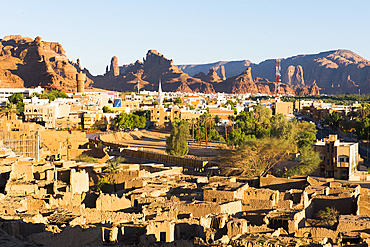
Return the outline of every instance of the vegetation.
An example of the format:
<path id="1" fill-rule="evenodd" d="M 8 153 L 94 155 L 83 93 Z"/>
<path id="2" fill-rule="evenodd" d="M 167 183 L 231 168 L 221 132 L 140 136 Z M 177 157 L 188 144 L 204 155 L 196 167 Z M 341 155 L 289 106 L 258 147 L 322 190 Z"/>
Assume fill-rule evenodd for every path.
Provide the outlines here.
<path id="1" fill-rule="evenodd" d="M 179 97 L 174 100 L 174 104 L 181 104 L 182 103 L 182 99 Z"/>
<path id="2" fill-rule="evenodd" d="M 137 110 L 134 112 L 132 113 L 138 116 L 143 116 L 148 120 L 150 120 L 151 115 L 150 110 Z"/>
<path id="3" fill-rule="evenodd" d="M 12 94 L 8 99 L 8 101 L 4 109 L 5 112 L 8 113 L 13 112 L 17 114 L 18 115 L 23 116 L 25 103 L 23 103 L 24 95 L 21 93 L 14 93 L 16 94 Z"/>
<path id="4" fill-rule="evenodd" d="M 167 138 L 166 143 L 166 152 L 171 155 L 182 156 L 186 156 L 188 152 L 187 139 L 189 135 L 189 124 L 187 121 L 183 120 L 175 120 L 172 124 L 172 128 L 170 136 Z"/>
<path id="5" fill-rule="evenodd" d="M 301 148 L 300 151 L 299 161 L 299 165 L 295 166 L 288 170 L 287 169 L 286 173 L 282 175 L 286 177 L 297 176 L 302 176 L 300 175 L 306 176 L 312 173 L 319 165 L 321 161 L 320 157 L 314 152 L 310 146 L 306 145 Z"/>
<path id="6" fill-rule="evenodd" d="M 225 152 L 225 150 L 221 151 L 223 155 L 221 159 L 222 163 L 228 166 L 241 169 L 242 176 L 243 175 L 251 177 L 258 176 L 265 176 L 269 170 L 275 166 L 278 163 L 287 159 L 291 148 L 290 144 L 286 141 L 281 139 L 275 139 L 266 138 L 264 139 L 255 139 L 246 141 L 244 145 L 234 151 Z"/>
<path id="7" fill-rule="evenodd" d="M 326 225 L 331 226 L 332 226 L 338 222 L 338 218 L 339 212 L 333 207 L 326 207 L 326 209 L 325 210 L 321 210 L 318 212 L 318 216 L 320 219 L 325 221 Z"/>
<path id="8" fill-rule="evenodd" d="M 359 122 L 355 128 L 357 137 L 360 139 L 368 139 L 370 130 L 370 120 L 369 118 L 365 118 Z"/>
<path id="9" fill-rule="evenodd" d="M 329 113 L 326 119 L 325 118 L 325 123 L 329 125 L 332 129 L 333 128 L 337 129 L 338 127 L 339 122 L 341 119 L 341 118 L 340 114 L 339 114 L 334 111 L 330 114 Z"/>
<path id="10" fill-rule="evenodd" d="M 101 191 L 104 193 L 108 193 L 109 191 L 110 183 L 103 178 L 99 179 L 97 186 L 97 187 L 94 191 L 98 192 Z"/>
<path id="11" fill-rule="evenodd" d="M 235 115 L 236 113 L 237 115 L 237 110 L 234 105 L 234 102 L 230 100 L 227 100 L 226 104 L 223 104 L 222 107 L 226 108 L 229 104 L 231 106 L 231 110 L 233 110 Z"/>
<path id="12" fill-rule="evenodd" d="M 85 154 L 81 154 L 77 156 L 74 160 L 77 162 L 95 163 L 99 163 L 100 162 L 96 159 L 92 157 Z"/>
<path id="13" fill-rule="evenodd" d="M 114 113 L 115 111 L 111 109 L 107 106 L 103 106 L 103 110 L 102 108 L 103 112 L 104 113 Z"/>
<path id="14" fill-rule="evenodd" d="M 278 163 L 288 160 L 288 153 L 300 152 L 299 164 L 281 174 L 282 176 L 303 175 L 307 175 L 317 168 L 321 160 L 317 153 L 312 150 L 311 145 L 316 140 L 316 130 L 315 125 L 306 122 L 288 121 L 286 117 L 282 115 L 271 116 L 271 110 L 260 105 L 256 107 L 254 112 L 242 112 L 238 115 L 232 118 L 235 122 L 233 130 L 228 134 L 227 145 L 232 148 L 236 148 L 235 151 L 227 150 L 221 150 L 221 155 L 220 159 L 226 166 L 239 168 L 245 175 L 252 176 L 263 176 Z"/>
<path id="15" fill-rule="evenodd" d="M 282 97 L 282 101 L 289 102 L 293 102 L 297 100 L 312 100 L 314 101 L 321 100 L 325 103 L 333 103 L 337 105 L 351 105 L 356 102 L 361 103 L 370 103 L 370 94 L 365 95 L 351 94 L 341 94 L 339 95 L 314 95 L 300 96 L 290 97 L 286 96 Z"/>
<path id="16" fill-rule="evenodd" d="M 139 116 L 135 114 L 128 114 L 124 112 L 122 112 L 114 118 L 113 123 L 117 128 L 122 129 L 129 129 L 134 127 L 139 128 L 145 128 L 146 122 L 146 118 L 143 116 Z"/>
<path id="17" fill-rule="evenodd" d="M 207 112 L 199 116 L 197 120 L 192 127 L 194 130 L 194 139 L 196 140 L 200 139 L 201 140 L 206 140 L 211 141 L 211 140 L 224 142 L 225 141 L 223 137 L 219 135 L 219 133 L 215 128 L 216 124 L 214 120 L 211 115 Z"/>
<path id="18" fill-rule="evenodd" d="M 115 174 L 117 174 L 119 171 L 119 165 L 123 163 L 126 163 L 126 159 L 120 156 L 119 156 L 115 158 L 107 161 L 107 165 L 104 170 L 104 172 L 108 173 L 109 181 L 114 183 L 113 184 L 116 192 L 116 181 L 114 180 Z"/>
<path id="19" fill-rule="evenodd" d="M 32 97 L 36 96 L 37 97 L 40 99 L 49 99 L 49 102 L 51 102 L 55 100 L 57 98 L 69 98 L 65 91 L 53 90 L 52 90 L 49 92 L 44 91 L 40 94 L 38 93 L 34 93 L 30 96 Z"/>

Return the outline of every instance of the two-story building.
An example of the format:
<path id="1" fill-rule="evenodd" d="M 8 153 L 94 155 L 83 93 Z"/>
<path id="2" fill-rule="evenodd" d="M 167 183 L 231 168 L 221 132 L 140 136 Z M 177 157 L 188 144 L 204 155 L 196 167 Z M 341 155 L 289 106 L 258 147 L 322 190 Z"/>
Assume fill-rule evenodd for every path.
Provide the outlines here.
<path id="1" fill-rule="evenodd" d="M 312 144 L 314 151 L 318 152 L 322 160 L 319 166 L 313 174 L 318 176 L 331 177 L 339 179 L 348 179 L 349 176 L 357 170 L 358 160 L 358 143 L 350 142 L 340 142 L 337 135 L 329 135 L 329 138 L 325 138 L 324 140 L 318 140 L 316 143 Z"/>

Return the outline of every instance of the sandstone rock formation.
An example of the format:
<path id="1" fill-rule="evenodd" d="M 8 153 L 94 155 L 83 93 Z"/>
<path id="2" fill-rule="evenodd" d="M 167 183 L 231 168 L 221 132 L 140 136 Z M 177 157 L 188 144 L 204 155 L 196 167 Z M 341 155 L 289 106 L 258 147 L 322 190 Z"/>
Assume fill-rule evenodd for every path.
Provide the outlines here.
<path id="1" fill-rule="evenodd" d="M 296 85 L 300 86 L 304 86 L 305 85 L 303 75 L 303 69 L 301 65 L 297 65 L 297 66 L 290 65 L 286 70 L 282 78 L 282 81 L 291 86 L 296 86 Z"/>
<path id="2" fill-rule="evenodd" d="M 245 94 L 246 93 L 257 94 L 257 93 L 270 95 L 274 95 L 275 91 L 275 84 L 265 79 L 257 77 L 255 80 L 253 80 L 251 71 L 251 67 L 248 67 L 246 71 L 242 72 L 240 75 L 234 76 L 216 85 L 215 86 L 216 91 L 231 93 Z M 282 83 L 280 87 L 280 94 L 296 94 L 294 90 L 287 85 Z"/>
<path id="3" fill-rule="evenodd" d="M 119 73 L 118 58 L 115 56 L 113 56 L 111 60 L 110 69 L 110 73 L 111 73 L 110 75 L 115 77 L 119 75 Z"/>
<path id="4" fill-rule="evenodd" d="M 240 61 L 221 61 L 214 63 L 207 64 L 189 65 L 178 65 L 179 70 L 180 69 L 191 76 L 193 76 L 201 72 L 206 73 L 212 68 L 214 69 L 222 80 L 227 80 L 225 79 L 233 76 L 238 75 L 244 71 L 253 64 L 251 61 L 247 60 L 242 60 Z"/>
<path id="5" fill-rule="evenodd" d="M 24 86 L 24 82 L 19 76 L 12 74 L 9 70 L 1 69 L 0 70 L 0 88 L 23 88 Z"/>
<path id="6" fill-rule="evenodd" d="M 168 59 L 155 50 L 149 50 L 142 62 L 138 61 L 132 64 L 121 67 L 119 76 L 113 78 L 108 75 L 94 77 L 89 73 L 86 74 L 95 82 L 94 86 L 108 89 L 128 91 L 136 91 L 138 81 L 140 81 L 140 88 L 148 90 L 157 90 L 158 88 L 159 78 L 162 82 L 162 87 L 164 91 L 202 92 L 207 93 L 211 93 L 215 92 L 212 84 L 204 81 L 198 78 L 194 78 L 181 71 L 176 65 L 173 65 L 173 60 Z M 215 75 L 212 73 L 211 77 Z M 215 76 L 214 79 L 218 79 Z"/>
<path id="7" fill-rule="evenodd" d="M 34 87 L 39 85 L 48 89 L 55 89 L 64 90 L 68 92 L 72 92 L 76 91 L 76 81 L 75 77 L 77 70 L 73 64 L 66 56 L 62 46 L 58 43 L 54 42 L 46 42 L 42 41 L 41 37 L 36 37 L 34 40 L 17 35 L 7 36 L 0 40 L 0 69 L 7 70 L 1 72 L 1 77 L 6 79 L 2 80 L 1 87 Z M 87 80 L 85 87 L 89 86 L 94 82 Z"/>
<path id="8" fill-rule="evenodd" d="M 194 78 L 198 78 L 202 80 L 203 81 L 213 83 L 217 83 L 222 81 L 222 79 L 217 75 L 216 71 L 212 68 L 210 68 L 208 74 L 206 75 L 202 72 L 199 73 L 195 75 L 194 74 Z"/>
<path id="9" fill-rule="evenodd" d="M 335 50 L 309 55 L 301 55 L 295 56 L 281 60 L 282 82 L 295 87 L 310 86 L 316 81 L 317 86 L 321 88 L 322 93 L 334 94 L 343 93 L 358 93 L 358 89 L 361 89 L 361 93 L 370 93 L 370 62 L 358 55 L 348 50 Z M 210 68 L 214 68 L 218 73 L 220 66 L 224 66 L 226 70 L 225 74 L 227 78 L 238 75 L 249 67 L 253 69 L 253 74 L 254 78 L 258 77 L 267 79 L 270 81 L 275 81 L 275 59 L 269 59 L 257 64 L 252 63 L 248 60 L 242 61 L 233 61 L 229 62 L 221 61 L 216 63 L 193 65 L 179 65 L 179 68 L 191 76 L 201 72 L 206 73 Z M 351 79 L 347 80 L 349 74 Z"/>
<path id="10" fill-rule="evenodd" d="M 224 65 L 223 65 L 221 66 L 220 67 L 220 77 L 222 80 L 226 80 L 226 73 Z"/>
<path id="11" fill-rule="evenodd" d="M 314 81 L 312 85 L 310 86 L 301 87 L 297 87 L 295 90 L 295 94 L 298 95 L 316 95 L 320 94 L 320 90 L 322 89 L 318 87 L 315 81 Z"/>

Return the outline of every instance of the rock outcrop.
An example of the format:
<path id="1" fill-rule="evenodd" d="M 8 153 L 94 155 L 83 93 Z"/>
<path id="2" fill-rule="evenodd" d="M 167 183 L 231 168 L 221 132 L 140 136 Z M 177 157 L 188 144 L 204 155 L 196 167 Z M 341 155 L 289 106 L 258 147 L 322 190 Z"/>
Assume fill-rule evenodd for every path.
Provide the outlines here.
<path id="1" fill-rule="evenodd" d="M 335 50 L 309 55 L 301 55 L 290 57 L 285 59 L 281 59 L 282 82 L 295 87 L 312 86 L 315 80 L 322 93 L 332 94 L 355 93 L 360 89 L 362 93 L 370 93 L 370 61 L 367 60 L 349 50 Z M 229 62 L 221 61 L 216 63 L 193 65 L 179 65 L 180 68 L 191 76 L 201 72 L 206 73 L 210 68 L 214 68 L 218 73 L 221 65 L 225 67 L 226 71 L 225 75 L 228 78 L 238 75 L 249 67 L 253 68 L 253 77 L 267 78 L 270 81 L 275 81 L 275 59 L 269 59 L 257 64 L 252 63 L 248 60 L 240 61 L 233 61 Z M 350 74 L 350 80 L 347 79 Z"/>
<path id="2" fill-rule="evenodd" d="M 213 83 L 218 83 L 222 81 L 222 79 L 217 75 L 216 71 L 212 68 L 210 68 L 208 73 L 206 76 L 203 72 L 197 73 L 199 74 L 194 75 L 194 78 L 198 78 L 202 80 L 203 81 Z"/>
<path id="3" fill-rule="evenodd" d="M 215 86 L 216 91 L 231 93 L 244 94 L 248 93 L 252 94 L 256 94 L 260 93 L 261 94 L 274 95 L 275 91 L 275 84 L 265 79 L 257 77 L 255 80 L 253 80 L 251 71 L 253 70 L 249 66 L 246 71 L 242 72 L 240 75 L 234 76 L 216 85 Z M 295 90 L 291 88 L 283 82 L 280 86 L 280 94 L 296 94 Z"/>
<path id="4" fill-rule="evenodd" d="M 113 56 L 111 60 L 110 69 L 110 75 L 114 77 L 118 76 L 119 74 L 118 58 L 115 56 Z"/>
<path id="5" fill-rule="evenodd" d="M 87 75 L 95 82 L 94 86 L 109 89 L 128 91 L 133 91 L 137 90 L 137 85 L 140 80 L 140 88 L 148 90 L 157 90 L 160 78 L 162 82 L 162 89 L 165 91 L 201 92 L 207 93 L 211 93 L 215 92 L 212 84 L 198 78 L 194 78 L 181 71 L 177 66 L 173 64 L 173 60 L 165 58 L 164 56 L 155 50 L 149 50 L 142 62 L 138 61 L 132 64 L 121 67 L 119 76 L 113 78 L 109 76 L 109 73 L 103 76 L 91 76 L 89 72 Z"/>
<path id="6" fill-rule="evenodd" d="M 220 66 L 220 77 L 222 80 L 226 80 L 226 73 L 225 68 L 222 64 L 222 66 Z"/>
<path id="7" fill-rule="evenodd" d="M 30 87 L 41 86 L 47 89 L 53 89 L 64 90 L 68 92 L 72 92 L 76 91 L 76 81 L 75 77 L 77 70 L 73 62 L 69 61 L 61 44 L 54 42 L 46 42 L 42 41 L 41 37 L 36 37 L 34 40 L 18 35 L 7 36 L 0 40 L 0 69 L 3 69 L 0 73 L 1 81 L 1 87 Z M 85 83 L 85 87 L 89 87 L 93 82 L 89 80 Z"/>
<path id="8" fill-rule="evenodd" d="M 297 65 L 297 66 L 290 65 L 286 70 L 281 80 L 290 86 L 297 86 L 295 85 L 301 86 L 305 86 L 303 75 L 303 69 L 301 65 Z"/>

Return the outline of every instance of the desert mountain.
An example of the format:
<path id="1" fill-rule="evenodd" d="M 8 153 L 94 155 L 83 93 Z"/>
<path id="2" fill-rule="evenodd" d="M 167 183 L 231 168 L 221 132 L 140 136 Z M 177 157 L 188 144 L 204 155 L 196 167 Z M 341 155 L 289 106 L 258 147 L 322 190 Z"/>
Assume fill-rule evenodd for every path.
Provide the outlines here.
<path id="1" fill-rule="evenodd" d="M 215 91 L 211 83 L 203 81 L 199 78 L 191 77 L 174 65 L 172 60 L 166 58 L 155 50 L 149 50 L 142 62 L 139 60 L 132 64 L 121 67 L 118 72 L 118 67 L 114 64 L 117 58 L 113 57 L 111 61 L 110 70 L 108 70 L 108 65 L 106 72 L 103 76 L 93 76 L 89 73 L 87 73 L 89 78 L 95 82 L 94 86 L 112 90 L 127 91 L 137 91 L 138 81 L 140 89 L 153 90 L 157 90 L 160 79 L 162 83 L 162 90 L 167 91 L 199 92 L 214 93 Z"/>
<path id="2" fill-rule="evenodd" d="M 311 87 L 316 82 L 315 86 L 320 87 L 322 93 L 332 94 L 347 93 L 358 93 L 360 88 L 362 93 L 370 93 L 370 61 L 367 60 L 349 50 L 335 50 L 317 54 L 307 55 L 300 55 L 287 58 L 281 60 L 281 66 L 282 82 L 294 88 L 299 87 L 307 86 Z M 257 64 L 252 63 L 248 60 L 227 62 L 220 62 L 208 64 L 194 65 L 179 65 L 178 67 L 191 76 L 201 72 L 206 73 L 209 69 L 213 68 L 220 77 L 222 73 L 228 78 L 238 75 L 249 67 L 253 69 L 253 77 L 267 78 L 270 81 L 275 81 L 275 59 L 269 59 Z M 221 73 L 221 65 L 224 66 L 225 71 Z"/>
<path id="3" fill-rule="evenodd" d="M 57 89 L 71 92 L 75 91 L 76 85 L 76 76 L 77 70 L 74 64 L 68 60 L 60 43 L 52 42 L 43 42 L 40 36 L 33 39 L 16 35 L 11 35 L 0 39 L 0 87 L 32 87 L 41 86 L 48 89 Z M 86 87 L 92 84 L 91 80 L 86 81 Z"/>
<path id="4" fill-rule="evenodd" d="M 247 60 L 199 65 L 187 65 L 175 66 L 172 59 L 168 59 L 155 50 L 149 50 L 143 60 L 127 65 L 119 66 L 118 57 L 113 57 L 104 75 L 92 76 L 87 69 L 83 70 L 88 77 L 85 87 L 92 86 L 107 89 L 123 91 L 136 91 L 139 82 L 140 89 L 157 90 L 159 81 L 162 80 L 162 87 L 164 91 L 200 92 L 208 93 L 221 92 L 270 94 L 274 91 L 275 71 L 275 60 L 271 59 L 255 64 Z M 56 42 L 45 42 L 39 37 L 33 39 L 16 35 L 0 38 L 0 87 L 34 87 L 39 85 L 48 89 L 58 89 L 72 92 L 76 90 L 76 83 L 75 76 L 81 69 L 80 60 L 75 63 L 69 60 L 65 54 L 62 45 Z M 281 92 L 296 94 L 300 93 L 305 94 L 317 93 L 321 87 L 321 92 L 330 94 L 343 93 L 358 93 L 359 89 L 364 93 L 370 93 L 370 62 L 354 53 L 347 50 L 338 50 L 309 55 L 302 55 L 281 59 L 282 81 Z"/>
<path id="5" fill-rule="evenodd" d="M 273 95 L 275 91 L 275 87 L 274 83 L 268 80 L 257 77 L 253 80 L 251 73 L 251 67 L 248 67 L 240 73 L 227 79 L 225 73 L 226 67 L 221 63 L 217 68 L 220 72 L 219 76 L 214 68 L 210 68 L 207 74 L 200 72 L 191 77 L 182 71 L 175 65 L 173 65 L 173 61 L 166 58 L 161 54 L 154 50 L 149 50 L 145 58 L 143 58 L 143 62 L 137 61 L 132 64 L 123 66 L 119 68 L 119 75 L 117 75 L 117 58 L 113 56 L 110 66 L 107 66 L 106 73 L 102 76 L 98 76 L 94 77 L 87 72 L 88 76 L 95 82 L 94 86 L 109 89 L 127 91 L 136 91 L 138 83 L 140 81 L 140 87 L 149 90 L 157 90 L 160 78 L 162 82 L 162 90 L 167 91 L 198 92 L 211 93 L 216 92 L 239 93 L 266 94 Z M 295 94 L 299 91 L 301 93 L 314 94 L 318 94 L 318 88 L 311 89 L 302 85 L 296 85 L 294 89 L 285 83 L 280 86 L 280 93 L 285 94 Z M 243 66 L 250 63 L 244 60 Z"/>

